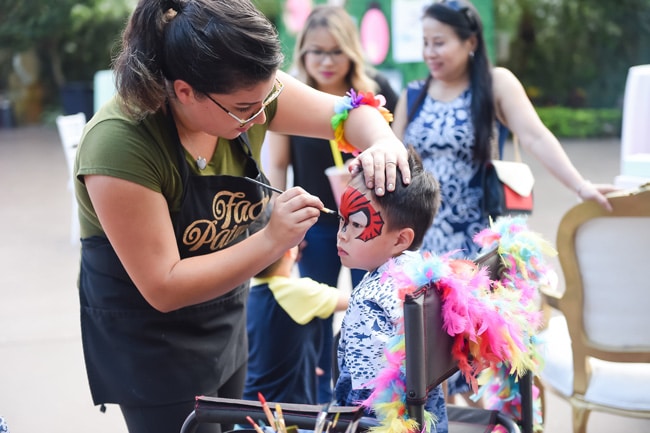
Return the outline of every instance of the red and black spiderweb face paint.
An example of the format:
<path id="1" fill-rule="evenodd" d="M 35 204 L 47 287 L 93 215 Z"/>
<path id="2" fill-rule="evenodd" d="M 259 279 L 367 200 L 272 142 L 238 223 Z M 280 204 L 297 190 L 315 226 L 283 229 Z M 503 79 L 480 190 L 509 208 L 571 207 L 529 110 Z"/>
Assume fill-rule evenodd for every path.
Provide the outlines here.
<path id="1" fill-rule="evenodd" d="M 355 188 L 348 186 L 344 192 L 341 198 L 340 212 L 342 217 L 341 224 L 341 231 L 347 231 L 350 225 L 355 225 L 355 216 L 364 215 L 365 226 L 361 227 L 356 223 L 358 229 L 362 232 L 355 238 L 366 242 L 380 235 L 384 224 L 382 216 L 375 210 L 370 201 L 365 195 Z"/>

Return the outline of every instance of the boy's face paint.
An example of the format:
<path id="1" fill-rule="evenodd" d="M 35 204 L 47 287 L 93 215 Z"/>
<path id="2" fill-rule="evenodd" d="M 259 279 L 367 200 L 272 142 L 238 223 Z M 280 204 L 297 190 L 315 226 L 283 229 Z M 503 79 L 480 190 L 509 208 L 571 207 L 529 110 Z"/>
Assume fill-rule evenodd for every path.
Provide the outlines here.
<path id="1" fill-rule="evenodd" d="M 340 221 L 340 231 L 347 232 L 356 239 L 366 242 L 380 235 L 381 235 L 384 222 L 379 212 L 375 210 L 370 201 L 365 195 L 355 188 L 348 186 L 344 192 L 341 198 L 340 212 L 342 217 Z"/>

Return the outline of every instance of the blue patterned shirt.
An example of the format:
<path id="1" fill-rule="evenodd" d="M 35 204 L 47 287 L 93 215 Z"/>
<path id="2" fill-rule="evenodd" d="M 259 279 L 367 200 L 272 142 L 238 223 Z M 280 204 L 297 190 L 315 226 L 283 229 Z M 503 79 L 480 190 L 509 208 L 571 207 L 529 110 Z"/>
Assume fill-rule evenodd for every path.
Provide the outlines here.
<path id="1" fill-rule="evenodd" d="M 340 342 L 338 348 L 338 361 L 341 372 L 345 371 L 351 374 L 353 389 L 369 388 L 365 385 L 375 378 L 377 374 L 385 365 L 384 351 L 387 341 L 397 334 L 397 324 L 401 319 L 403 312 L 402 302 L 398 297 L 392 278 L 388 277 L 380 283 L 381 275 L 386 271 L 388 264 L 384 264 L 376 270 L 366 274 L 360 283 L 352 290 L 348 308 L 342 321 Z M 398 265 L 415 257 L 419 257 L 419 253 L 406 251 L 396 258 Z"/>
<path id="2" fill-rule="evenodd" d="M 367 273 L 359 284 L 352 290 L 348 308 L 342 321 L 340 340 L 337 354 L 340 374 L 336 384 L 335 393 L 337 404 L 346 406 L 355 405 L 369 397 L 372 389 L 368 383 L 377 377 L 378 373 L 386 366 L 385 354 L 386 343 L 397 334 L 398 324 L 403 318 L 403 303 L 399 298 L 395 281 L 389 276 L 381 281 L 382 274 L 388 269 L 388 262 L 372 272 Z M 448 433 L 448 422 L 445 401 L 440 385 L 429 392 L 425 408 L 434 414 L 437 420 L 435 424 L 435 433 Z M 406 251 L 395 259 L 397 265 L 403 265 L 410 260 L 419 259 L 420 252 Z M 371 411 L 366 411 L 366 415 L 375 416 Z"/>

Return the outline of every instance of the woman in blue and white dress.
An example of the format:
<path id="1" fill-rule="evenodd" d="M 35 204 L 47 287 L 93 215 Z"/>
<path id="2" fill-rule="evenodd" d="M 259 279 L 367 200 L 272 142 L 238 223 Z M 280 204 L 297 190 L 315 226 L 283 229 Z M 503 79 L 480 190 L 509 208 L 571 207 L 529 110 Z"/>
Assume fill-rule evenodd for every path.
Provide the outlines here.
<path id="1" fill-rule="evenodd" d="M 423 248 L 439 254 L 455 251 L 457 256 L 473 258 L 478 248 L 472 241 L 472 236 L 488 225 L 488 219 L 482 210 L 483 195 L 481 185 L 482 168 L 487 160 L 492 157 L 498 122 L 516 134 L 524 149 L 540 160 L 547 169 L 565 186 L 575 191 L 581 199 L 594 199 L 607 210 L 611 207 L 603 194 L 613 190 L 613 185 L 595 185 L 584 179 L 570 161 L 556 137 L 544 126 L 527 96 L 520 81 L 507 69 L 490 65 L 485 45 L 481 20 L 474 6 L 466 0 L 443 0 L 427 7 L 422 18 L 423 36 L 423 57 L 430 73 L 427 79 L 410 83 L 402 93 L 396 107 L 393 129 L 405 144 L 412 144 L 422 157 L 425 167 L 437 177 L 441 186 L 442 202 L 433 224 L 425 239 Z"/>

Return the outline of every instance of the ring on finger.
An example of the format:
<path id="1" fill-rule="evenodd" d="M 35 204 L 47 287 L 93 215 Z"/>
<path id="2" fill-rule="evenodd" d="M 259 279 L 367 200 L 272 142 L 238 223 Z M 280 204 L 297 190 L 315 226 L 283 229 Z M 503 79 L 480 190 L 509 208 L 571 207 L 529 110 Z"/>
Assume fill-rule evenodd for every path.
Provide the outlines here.
<path id="1" fill-rule="evenodd" d="M 387 165 L 392 164 L 396 166 L 398 164 L 394 161 L 388 161 L 384 164 Z"/>

